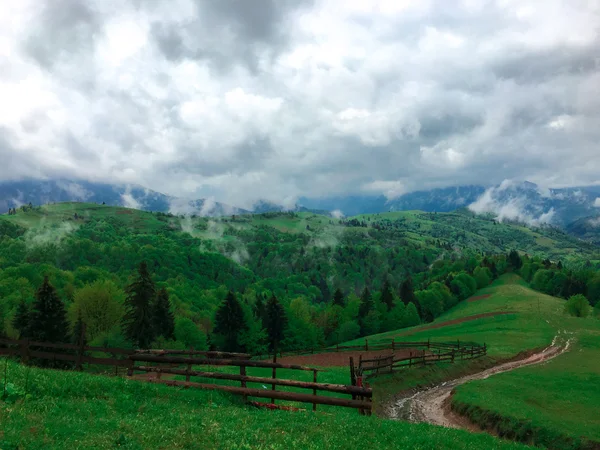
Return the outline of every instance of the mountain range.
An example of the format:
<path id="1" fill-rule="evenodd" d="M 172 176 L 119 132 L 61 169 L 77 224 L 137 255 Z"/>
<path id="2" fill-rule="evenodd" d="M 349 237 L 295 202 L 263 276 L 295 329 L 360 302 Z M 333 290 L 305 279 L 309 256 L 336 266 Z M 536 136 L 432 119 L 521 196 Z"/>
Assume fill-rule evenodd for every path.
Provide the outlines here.
<path id="1" fill-rule="evenodd" d="M 37 205 L 55 202 L 74 201 L 102 203 L 144 210 L 211 216 L 273 212 L 288 210 L 333 214 L 337 216 L 352 216 L 360 214 L 408 210 L 421 210 L 429 212 L 447 212 L 467 207 L 475 213 L 495 215 L 500 221 L 512 221 L 536 225 L 549 224 L 582 232 L 582 237 L 590 234 L 590 229 L 600 228 L 600 221 L 596 219 L 600 212 L 600 186 L 590 186 L 554 189 L 543 189 L 533 183 L 506 181 L 496 186 L 469 185 L 410 192 L 390 200 L 384 196 L 354 195 L 313 198 L 301 197 L 292 209 L 271 202 L 260 201 L 255 204 L 252 211 L 207 199 L 188 200 L 171 196 L 136 185 L 119 185 L 76 180 L 24 180 L 0 183 L 0 213 L 5 213 L 10 208 L 30 203 Z"/>

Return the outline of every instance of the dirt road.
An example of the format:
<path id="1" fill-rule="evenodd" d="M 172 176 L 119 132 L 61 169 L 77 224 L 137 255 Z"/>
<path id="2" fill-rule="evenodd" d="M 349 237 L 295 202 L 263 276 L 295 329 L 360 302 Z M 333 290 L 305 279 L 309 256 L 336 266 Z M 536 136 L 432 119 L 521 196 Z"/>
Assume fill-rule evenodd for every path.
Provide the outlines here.
<path id="1" fill-rule="evenodd" d="M 540 363 L 551 359 L 568 350 L 571 340 L 566 340 L 565 344 L 561 345 L 557 342 L 562 341 L 560 333 L 554 339 L 551 345 L 542 351 L 520 360 L 504 363 L 478 373 L 446 382 L 426 390 L 417 392 L 413 395 L 395 400 L 387 409 L 387 414 L 389 418 L 414 422 L 425 422 L 446 427 L 467 429 L 473 431 L 473 425 L 463 417 L 452 412 L 447 406 L 454 388 L 467 382 L 475 380 L 485 379 L 493 375 L 513 370 L 517 368 Z"/>

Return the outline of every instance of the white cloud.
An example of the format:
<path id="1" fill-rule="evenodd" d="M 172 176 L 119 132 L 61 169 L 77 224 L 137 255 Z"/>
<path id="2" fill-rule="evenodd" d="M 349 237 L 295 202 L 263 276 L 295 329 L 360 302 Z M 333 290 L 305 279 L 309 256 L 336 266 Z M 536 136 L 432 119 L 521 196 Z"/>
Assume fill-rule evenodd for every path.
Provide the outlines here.
<path id="1" fill-rule="evenodd" d="M 342 211 L 338 209 L 339 210 L 334 210 L 330 212 L 331 216 L 337 219 L 340 219 L 344 217 L 344 215 Z"/>
<path id="2" fill-rule="evenodd" d="M 210 197 L 214 200 L 249 208 L 258 198 L 286 204 L 297 197 L 343 193 L 380 192 L 393 199 L 405 190 L 473 183 L 493 185 L 507 178 L 531 179 L 544 186 L 589 184 L 597 181 L 600 108 L 598 54 L 598 6 L 593 2 L 549 0 L 541 10 L 535 0 L 490 2 L 426 0 L 247 2 L 198 0 L 138 1 L 92 0 L 61 5 L 51 0 L 5 0 L 0 21 L 0 91 L 0 159 L 0 180 L 43 177 L 139 184 L 180 198 Z"/>
<path id="3" fill-rule="evenodd" d="M 598 198 L 596 198 L 594 203 L 594 207 L 600 208 L 600 197 Z"/>

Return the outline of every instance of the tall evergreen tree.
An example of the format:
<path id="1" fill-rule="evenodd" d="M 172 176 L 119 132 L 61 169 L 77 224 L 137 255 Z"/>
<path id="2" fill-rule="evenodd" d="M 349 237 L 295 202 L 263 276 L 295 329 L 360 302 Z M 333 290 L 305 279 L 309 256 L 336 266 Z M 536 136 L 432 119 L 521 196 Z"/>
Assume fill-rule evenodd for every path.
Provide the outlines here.
<path id="1" fill-rule="evenodd" d="M 154 299 L 156 294 L 154 282 L 152 280 L 146 262 L 142 262 L 138 269 L 138 275 L 135 279 L 126 289 L 127 296 L 125 302 L 126 311 L 122 323 L 124 335 L 133 342 L 140 348 L 147 348 L 153 340 L 155 336 L 153 328 L 153 313 Z"/>
<path id="2" fill-rule="evenodd" d="M 167 339 L 171 339 L 174 337 L 175 323 L 175 318 L 171 308 L 169 296 L 166 288 L 163 288 L 158 291 L 154 305 L 153 318 L 154 332 L 155 336 L 161 336 Z"/>
<path id="3" fill-rule="evenodd" d="M 381 297 L 381 302 L 387 306 L 387 310 L 390 311 L 394 306 L 394 300 L 393 295 L 390 284 L 388 280 L 386 280 L 382 288 Z"/>
<path id="4" fill-rule="evenodd" d="M 359 318 L 365 318 L 369 312 L 374 308 L 374 304 L 371 293 L 366 286 L 361 296 L 361 301 L 359 307 Z"/>
<path id="5" fill-rule="evenodd" d="M 337 288 L 334 294 L 333 299 L 333 304 L 336 305 L 343 307 L 345 306 L 344 296 L 340 288 Z"/>
<path id="6" fill-rule="evenodd" d="M 30 312 L 28 306 L 23 298 L 19 304 L 18 304 L 16 312 L 12 322 L 12 326 L 19 332 L 19 337 L 22 338 L 29 337 Z"/>
<path id="7" fill-rule="evenodd" d="M 412 279 L 409 275 L 402 283 L 400 289 L 400 297 L 404 304 L 407 305 L 412 302 L 416 304 L 416 298 L 414 293 L 414 289 Z"/>
<path id="8" fill-rule="evenodd" d="M 319 281 L 319 288 L 322 294 L 322 296 L 323 302 L 328 303 L 331 299 L 331 293 L 328 285 L 326 280 L 322 277 L 321 277 Z"/>
<path id="9" fill-rule="evenodd" d="M 36 293 L 35 298 L 30 315 L 28 336 L 35 340 L 43 342 L 68 342 L 69 332 L 69 325 L 67 319 L 65 308 L 54 287 L 50 283 L 46 275 L 42 284 Z"/>
<path id="10" fill-rule="evenodd" d="M 246 324 L 242 307 L 233 292 L 229 291 L 224 301 L 216 312 L 214 332 L 223 336 L 224 340 L 223 346 L 225 351 L 236 351 L 240 349 L 239 339 L 240 335 L 246 328 Z"/>
<path id="11" fill-rule="evenodd" d="M 270 349 L 277 353 L 280 343 L 284 338 L 285 330 L 287 329 L 288 321 L 284 308 L 274 295 L 267 301 L 265 315 L 265 327 L 267 331 Z"/>

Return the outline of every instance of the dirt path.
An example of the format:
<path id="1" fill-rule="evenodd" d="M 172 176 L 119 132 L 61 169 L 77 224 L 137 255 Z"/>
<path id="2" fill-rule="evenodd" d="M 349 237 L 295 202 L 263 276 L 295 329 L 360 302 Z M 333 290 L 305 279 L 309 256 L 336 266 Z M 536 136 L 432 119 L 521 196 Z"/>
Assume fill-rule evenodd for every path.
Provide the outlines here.
<path id="1" fill-rule="evenodd" d="M 386 409 L 389 418 L 414 422 L 425 422 L 446 427 L 467 429 L 473 432 L 477 429 L 465 418 L 449 410 L 449 403 L 452 392 L 455 387 L 470 381 L 484 379 L 496 374 L 510 371 L 525 366 L 537 364 L 551 359 L 568 350 L 571 340 L 567 340 L 564 345 L 558 344 L 560 332 L 554 339 L 551 345 L 542 351 L 531 355 L 523 359 L 504 363 L 478 373 L 446 382 L 426 390 L 417 392 L 413 395 L 398 399 Z"/>

